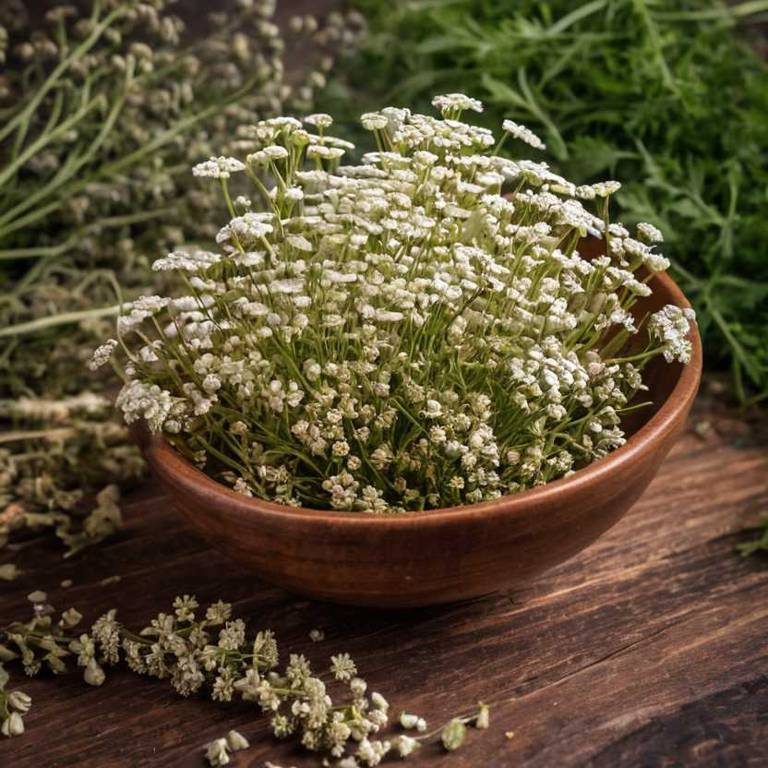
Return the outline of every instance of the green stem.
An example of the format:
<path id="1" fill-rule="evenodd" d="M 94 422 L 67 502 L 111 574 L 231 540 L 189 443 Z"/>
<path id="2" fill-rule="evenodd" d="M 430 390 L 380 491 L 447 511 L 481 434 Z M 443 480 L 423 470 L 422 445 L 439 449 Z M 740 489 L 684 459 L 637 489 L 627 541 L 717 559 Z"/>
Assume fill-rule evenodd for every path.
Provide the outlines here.
<path id="1" fill-rule="evenodd" d="M 28 104 L 11 120 L 0 131 L 0 142 L 8 136 L 18 127 L 22 127 L 20 134 L 23 138 L 29 120 L 46 95 L 51 90 L 62 75 L 70 66 L 76 60 L 86 53 L 95 45 L 99 38 L 113 22 L 127 11 L 127 6 L 120 6 L 112 11 L 99 23 L 95 25 L 90 35 L 64 59 L 56 66 Z M 100 4 L 96 3 L 92 19 L 95 19 Z"/>
<path id="2" fill-rule="evenodd" d="M 79 322 L 83 320 L 114 316 L 119 313 L 121 304 L 113 306 L 63 313 L 34 320 L 0 329 L 0 338 L 17 336 L 63 325 Z"/>

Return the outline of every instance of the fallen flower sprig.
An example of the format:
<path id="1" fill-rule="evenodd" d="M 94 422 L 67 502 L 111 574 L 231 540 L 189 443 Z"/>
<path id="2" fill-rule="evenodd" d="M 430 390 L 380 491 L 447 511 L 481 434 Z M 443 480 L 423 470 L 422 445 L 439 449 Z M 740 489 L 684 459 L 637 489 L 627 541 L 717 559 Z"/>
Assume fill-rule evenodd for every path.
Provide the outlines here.
<path id="1" fill-rule="evenodd" d="M 277 641 L 269 629 L 248 637 L 244 620 L 233 618 L 231 605 L 222 601 L 209 605 L 202 613 L 196 599 L 188 594 L 175 599 L 171 613 L 160 613 L 137 634 L 118 623 L 114 609 L 101 616 L 86 633 L 77 629 L 83 616 L 71 608 L 56 618 L 44 592 L 30 593 L 34 615 L 29 621 L 13 623 L 0 633 L 0 662 L 20 662 L 26 674 L 33 677 L 45 669 L 58 675 L 66 672 L 73 659 L 89 685 L 101 686 L 106 678 L 106 669 L 123 662 L 137 674 L 168 680 L 182 697 L 205 691 L 214 701 L 227 702 L 237 699 L 255 703 L 270 720 L 271 731 L 280 739 L 293 738 L 307 749 L 337 759 L 339 768 L 377 765 L 387 756 L 406 757 L 437 736 L 447 751 L 458 749 L 464 740 L 468 723 L 480 729 L 488 728 L 489 708 L 481 703 L 477 712 L 451 719 L 446 726 L 429 733 L 424 718 L 402 713 L 398 721 L 404 730 L 415 730 L 418 734 L 401 733 L 384 739 L 382 733 L 389 722 L 389 701 L 377 691 L 369 692 L 367 683 L 358 674 L 355 663 L 346 652 L 332 656 L 327 674 L 316 675 L 304 654 L 290 654 L 286 665 L 280 670 Z M 24 733 L 23 715 L 31 708 L 31 698 L 19 690 L 4 691 L 9 677 L 0 663 L 0 730 L 6 737 Z M 230 751 L 247 748 L 249 742 L 234 730 L 225 738 L 214 740 L 205 749 L 210 765 L 227 765 Z M 336 704 L 328 692 L 333 687 L 341 692 Z"/>

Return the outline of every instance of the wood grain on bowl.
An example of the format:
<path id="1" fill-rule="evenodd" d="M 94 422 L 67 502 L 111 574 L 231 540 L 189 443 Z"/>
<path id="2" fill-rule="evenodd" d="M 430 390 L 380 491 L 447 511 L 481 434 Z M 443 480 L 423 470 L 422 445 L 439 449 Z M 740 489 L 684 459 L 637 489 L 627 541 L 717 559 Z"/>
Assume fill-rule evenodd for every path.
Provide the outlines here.
<path id="1" fill-rule="evenodd" d="M 632 426 L 625 446 L 565 479 L 518 494 L 470 506 L 386 516 L 288 507 L 238 494 L 207 477 L 175 452 L 161 437 L 142 433 L 138 436 L 150 466 L 173 503 L 211 544 L 265 580 L 297 593 L 324 600 L 376 607 L 405 607 L 451 602 L 483 595 L 513 586 L 573 556 L 615 524 L 645 490 L 681 431 L 697 391 L 701 373 L 702 353 L 698 331 L 694 327 L 689 335 L 694 350 L 689 365 L 668 364 L 657 357 L 644 371 L 652 404 Z M 668 304 L 690 306 L 668 274 L 657 274 L 651 279 L 652 295 L 637 302 L 633 312 L 638 319 Z"/>

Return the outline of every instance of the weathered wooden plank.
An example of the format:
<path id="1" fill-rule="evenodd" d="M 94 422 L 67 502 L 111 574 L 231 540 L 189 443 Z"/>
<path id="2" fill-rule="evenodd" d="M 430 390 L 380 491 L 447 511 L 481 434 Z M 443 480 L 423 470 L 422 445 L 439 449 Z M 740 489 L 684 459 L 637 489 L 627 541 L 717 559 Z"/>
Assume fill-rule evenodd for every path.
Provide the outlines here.
<path id="1" fill-rule="evenodd" d="M 42 587 L 60 608 L 75 605 L 90 618 L 116 604 L 125 623 L 142 624 L 180 593 L 195 591 L 202 600 L 230 599 L 252 627 L 269 626 L 277 630 L 283 646 L 318 660 L 341 649 L 351 652 L 372 686 L 388 694 L 394 707 L 418 710 L 435 723 L 482 700 L 495 702 L 491 731 L 472 734 L 464 750 L 447 758 L 437 749 L 425 749 L 413 765 L 492 766 L 643 766 L 702 765 L 756 766 L 768 763 L 768 562 L 732 554 L 740 532 L 768 508 L 768 460 L 759 426 L 747 427 L 727 413 L 715 415 L 717 428 L 703 440 L 689 433 L 679 444 L 646 495 L 617 527 L 578 557 L 516 592 L 449 608 L 389 613 L 309 603 L 256 581 L 196 539 L 162 499 L 150 495 L 131 506 L 126 529 L 117 539 L 69 563 L 61 560 L 56 546 L 27 543 L 18 555 L 27 572 L 18 582 L 0 588 L 0 622 L 7 623 L 26 610 L 25 593 Z M 118 671 L 99 689 L 88 688 L 75 677 L 24 681 L 35 702 L 24 738 L 0 742 L 0 766 L 103 766 L 200 766 L 202 744 L 236 726 L 252 739 L 253 749 L 236 757 L 237 766 L 261 766 L 266 758 L 285 765 L 308 766 L 317 762 L 287 745 L 276 744 L 253 708 L 240 704 L 220 706 L 199 698 L 181 700 L 166 684 Z M 325 629 L 326 640 L 314 645 L 307 634 L 314 626 Z M 111 575 L 121 575 L 120 583 L 99 584 Z M 67 577 L 75 582 L 68 590 L 57 585 Z"/>

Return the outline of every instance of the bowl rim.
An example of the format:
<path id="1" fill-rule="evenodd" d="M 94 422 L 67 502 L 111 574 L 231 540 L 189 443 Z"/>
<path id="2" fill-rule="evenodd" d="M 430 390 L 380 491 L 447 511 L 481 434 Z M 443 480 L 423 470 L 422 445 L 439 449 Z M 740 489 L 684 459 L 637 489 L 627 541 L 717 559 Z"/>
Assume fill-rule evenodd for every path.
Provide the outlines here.
<path id="1" fill-rule="evenodd" d="M 688 338 L 692 345 L 691 360 L 683 365 L 675 386 L 653 416 L 627 439 L 626 443 L 606 456 L 576 471 L 572 475 L 515 494 L 503 495 L 496 499 L 473 504 L 399 513 L 394 515 L 376 515 L 344 510 L 321 510 L 304 507 L 294 507 L 243 495 L 214 480 L 186 460 L 162 436 L 150 434 L 145 424 L 134 430 L 135 437 L 152 469 L 174 478 L 174 484 L 191 494 L 222 498 L 239 512 L 317 525 L 337 524 L 360 527 L 381 526 L 409 528 L 416 523 L 429 526 L 471 518 L 492 516 L 494 512 L 507 516 L 521 514 L 533 504 L 545 503 L 562 498 L 564 493 L 577 492 L 630 464 L 638 457 L 651 449 L 653 445 L 672 429 L 681 416 L 685 416 L 697 393 L 703 365 L 702 346 L 697 324 L 693 322 Z M 654 273 L 654 279 L 659 281 L 661 290 L 677 306 L 687 309 L 691 306 L 682 291 L 666 272 Z"/>

